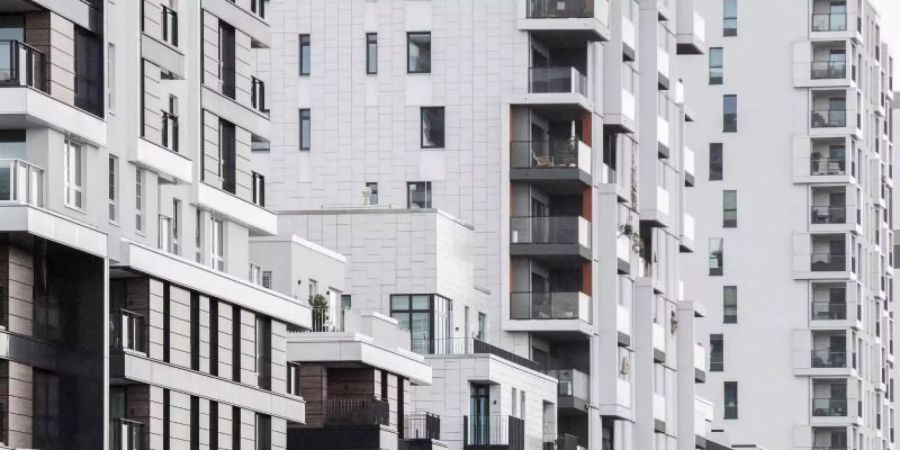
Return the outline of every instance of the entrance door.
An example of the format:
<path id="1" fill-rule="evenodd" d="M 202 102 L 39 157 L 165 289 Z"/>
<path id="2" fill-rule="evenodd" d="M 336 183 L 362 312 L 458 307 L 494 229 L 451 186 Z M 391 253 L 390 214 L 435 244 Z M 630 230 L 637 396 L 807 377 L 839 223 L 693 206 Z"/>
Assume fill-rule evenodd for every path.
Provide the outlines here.
<path id="1" fill-rule="evenodd" d="M 471 386 L 469 428 L 470 444 L 475 445 L 490 445 L 490 405 L 489 386 L 482 384 L 473 384 Z"/>

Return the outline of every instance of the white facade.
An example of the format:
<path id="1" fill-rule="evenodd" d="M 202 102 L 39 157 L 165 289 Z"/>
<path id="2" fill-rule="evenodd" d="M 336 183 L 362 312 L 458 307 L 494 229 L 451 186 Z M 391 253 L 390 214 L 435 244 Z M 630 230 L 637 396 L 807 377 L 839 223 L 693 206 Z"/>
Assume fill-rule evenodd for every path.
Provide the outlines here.
<path id="1" fill-rule="evenodd" d="M 889 106 L 892 100 L 893 61 L 880 37 L 888 29 L 868 1 L 725 1 L 697 3 L 708 24 L 709 59 L 688 66 L 683 76 L 692 107 L 705 125 L 687 136 L 687 145 L 695 150 L 696 186 L 687 190 L 687 201 L 695 206 L 696 250 L 682 267 L 686 297 L 704 305 L 708 317 L 698 337 L 710 351 L 711 369 L 700 393 L 716 405 L 715 426 L 727 429 L 734 443 L 753 442 L 770 449 L 894 449 L 895 408 L 892 402 L 894 305 L 889 295 L 893 285 L 891 211 L 893 180 Z"/>

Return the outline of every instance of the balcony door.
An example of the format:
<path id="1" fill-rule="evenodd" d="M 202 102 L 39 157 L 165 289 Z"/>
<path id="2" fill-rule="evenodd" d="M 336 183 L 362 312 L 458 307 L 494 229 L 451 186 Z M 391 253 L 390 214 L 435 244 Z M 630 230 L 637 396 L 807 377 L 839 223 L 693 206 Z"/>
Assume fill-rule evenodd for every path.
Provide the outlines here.
<path id="1" fill-rule="evenodd" d="M 469 425 L 470 443 L 476 445 L 486 445 L 490 444 L 490 403 L 489 386 L 485 384 L 477 384 L 473 383 L 470 387 L 470 421 Z"/>

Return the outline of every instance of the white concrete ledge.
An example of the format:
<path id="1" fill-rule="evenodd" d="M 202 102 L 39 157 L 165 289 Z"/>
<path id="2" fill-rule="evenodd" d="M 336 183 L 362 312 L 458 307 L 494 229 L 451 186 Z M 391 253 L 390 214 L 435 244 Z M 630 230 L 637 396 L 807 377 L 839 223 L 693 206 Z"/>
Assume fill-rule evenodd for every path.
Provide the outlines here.
<path id="1" fill-rule="evenodd" d="M 0 201 L 0 232 L 23 232 L 44 238 L 81 251 L 101 257 L 107 257 L 107 235 L 92 226 L 51 211 L 16 202 Z"/>
<path id="2" fill-rule="evenodd" d="M 192 183 L 193 177 L 192 161 L 185 156 L 153 143 L 139 137 L 136 147 L 135 162 L 140 165 L 153 171 L 171 176 L 187 183 Z"/>
<path id="3" fill-rule="evenodd" d="M 225 96 L 206 86 L 202 86 L 201 99 L 203 109 L 207 110 L 218 117 L 225 119 L 239 127 L 250 132 L 255 135 L 268 139 L 271 134 L 271 125 L 268 117 L 253 109 L 248 105 L 244 105 L 231 98 Z"/>
<path id="4" fill-rule="evenodd" d="M 183 53 L 177 49 L 153 37 L 146 34 L 141 34 L 141 51 L 142 55 L 146 60 L 171 73 L 182 79 L 184 78 L 185 68 L 185 57 Z"/>
<path id="5" fill-rule="evenodd" d="M 258 233 L 268 235 L 276 235 L 278 220 L 276 214 L 264 208 L 239 198 L 227 192 L 213 187 L 202 182 L 197 184 L 197 203 L 203 207 L 225 215 L 230 219 L 251 228 Z"/>
<path id="6" fill-rule="evenodd" d="M 203 0 L 202 5 L 203 9 L 223 20 L 239 28 L 240 31 L 245 33 L 250 36 L 255 47 L 262 47 L 269 48 L 271 45 L 271 31 L 269 25 L 265 21 L 248 10 L 242 8 L 233 2 L 226 0 Z"/>
<path id="7" fill-rule="evenodd" d="M 311 328 L 311 311 L 309 306 L 300 301 L 222 272 L 217 271 L 181 257 L 131 241 L 123 239 L 122 244 L 121 259 L 117 266 L 128 267 L 142 273 L 196 290 L 205 294 L 288 323 Z"/>
<path id="8" fill-rule="evenodd" d="M 19 128 L 40 127 L 50 127 L 66 134 L 73 134 L 93 145 L 104 147 L 107 143 L 107 126 L 104 120 L 73 106 L 56 99 L 41 91 L 25 87 L 2 87 L 0 91 L 0 125 L 4 128 L 15 127 Z"/>

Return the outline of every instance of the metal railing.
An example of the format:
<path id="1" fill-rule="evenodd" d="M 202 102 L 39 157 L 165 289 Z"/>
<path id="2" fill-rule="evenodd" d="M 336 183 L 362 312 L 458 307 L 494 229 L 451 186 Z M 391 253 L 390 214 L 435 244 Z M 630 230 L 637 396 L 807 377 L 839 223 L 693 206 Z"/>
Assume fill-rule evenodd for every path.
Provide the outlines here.
<path id="1" fill-rule="evenodd" d="M 390 408 L 387 401 L 375 398 L 360 397 L 358 398 L 332 398 L 326 399 L 325 406 L 325 425 L 389 425 Z"/>
<path id="2" fill-rule="evenodd" d="M 812 31 L 818 32 L 841 31 L 847 31 L 847 13 L 812 13 Z"/>
<path id="3" fill-rule="evenodd" d="M 516 320 L 556 320 L 560 319 L 571 320 L 580 319 L 586 322 L 590 321 L 590 297 L 580 292 L 510 292 L 510 318 Z"/>
<path id="4" fill-rule="evenodd" d="M 544 437 L 542 450 L 578 450 L 578 442 L 577 437 L 569 434 L 561 434 L 558 436 L 554 436 L 553 434 L 549 434 Z"/>
<path id="5" fill-rule="evenodd" d="M 847 126 L 847 113 L 846 109 L 815 109 L 811 111 L 811 127 L 816 128 L 843 127 Z"/>
<path id="6" fill-rule="evenodd" d="M 111 443 L 110 450 L 143 450 L 145 447 L 145 433 L 144 424 L 140 422 L 121 418 L 111 419 L 110 433 Z"/>
<path id="7" fill-rule="evenodd" d="M 529 0 L 528 5 L 528 18 L 535 18 L 539 19 L 548 18 L 590 18 L 594 17 L 594 0 Z"/>
<path id="8" fill-rule="evenodd" d="M 847 63 L 844 61 L 812 61 L 811 66 L 811 79 L 839 79 L 846 78 L 847 70 Z"/>
<path id="9" fill-rule="evenodd" d="M 417 353 L 425 355 L 459 355 L 482 354 L 490 354 L 530 369 L 535 370 L 539 370 L 540 366 L 537 362 L 518 355 L 475 338 L 445 338 L 441 339 L 413 339 L 411 343 L 412 350 Z"/>
<path id="10" fill-rule="evenodd" d="M 334 311 L 328 306 L 315 306 L 311 307 L 312 313 L 312 321 L 311 328 L 307 330 L 299 327 L 290 327 L 289 332 L 343 332 L 345 329 L 348 308 L 340 308 Z"/>
<path id="11" fill-rule="evenodd" d="M 510 238 L 512 244 L 582 244 L 590 247 L 590 234 L 582 229 L 582 222 L 589 223 L 583 217 L 577 216 L 519 216 L 510 218 Z"/>
<path id="12" fill-rule="evenodd" d="M 144 316 L 135 312 L 124 309 L 113 312 L 110 316 L 112 332 L 111 336 L 113 348 L 120 349 L 125 349 L 140 352 L 145 352 L 146 325 Z"/>
<path id="13" fill-rule="evenodd" d="M 826 252 L 822 253 L 811 253 L 811 267 L 812 271 L 842 271 L 846 270 L 846 255 L 842 253 L 833 253 Z"/>
<path id="14" fill-rule="evenodd" d="M 175 152 L 179 152 L 178 127 L 178 117 L 167 111 L 162 111 L 162 121 L 161 140 L 163 147 Z"/>
<path id="15" fill-rule="evenodd" d="M 573 67 L 567 66 L 561 67 L 535 67 L 529 68 L 529 93 L 577 93 L 583 95 L 587 95 L 587 81 L 586 76 Z"/>
<path id="16" fill-rule="evenodd" d="M 817 159 L 811 159 L 811 167 L 810 165 L 811 175 L 817 176 L 838 175 L 842 175 L 846 174 L 846 159 L 841 159 L 819 158 Z"/>
<path id="17" fill-rule="evenodd" d="M 415 413 L 404 416 L 403 439 L 408 440 L 440 440 L 440 416 L 427 412 L 422 413 Z"/>
<path id="18" fill-rule="evenodd" d="M 847 210 L 847 206 L 837 206 L 824 205 L 820 206 L 811 206 L 811 223 L 816 224 L 841 224 L 846 223 Z"/>
<path id="19" fill-rule="evenodd" d="M 811 368 L 843 368 L 847 367 L 846 351 L 834 351 L 827 349 L 822 350 L 811 350 Z"/>
<path id="20" fill-rule="evenodd" d="M 0 40 L 0 86 L 6 85 L 28 87 L 47 92 L 46 65 L 45 55 L 38 50 L 24 43 L 14 40 Z"/>
<path id="21" fill-rule="evenodd" d="M 22 160 L 14 159 L 0 159 L 0 201 L 13 201 L 28 204 L 39 207 L 43 206 L 43 169 Z"/>
<path id="22" fill-rule="evenodd" d="M 508 446 L 508 450 L 524 450 L 524 443 L 525 437 L 523 420 L 512 416 L 498 415 L 490 415 L 480 416 L 475 415 L 471 416 L 464 416 L 464 447 L 469 448 L 486 448 L 494 446 Z"/>
<path id="23" fill-rule="evenodd" d="M 577 137 L 564 140 L 518 141 L 511 142 L 511 168 L 515 169 L 574 168 L 579 167 L 579 149 L 581 142 Z"/>
<path id="24" fill-rule="evenodd" d="M 847 320 L 847 303 L 843 302 L 817 301 L 812 302 L 812 320 Z"/>
<path id="25" fill-rule="evenodd" d="M 812 416 L 847 416 L 848 412 L 848 402 L 846 398 L 841 399 L 835 398 L 812 398 Z"/>

